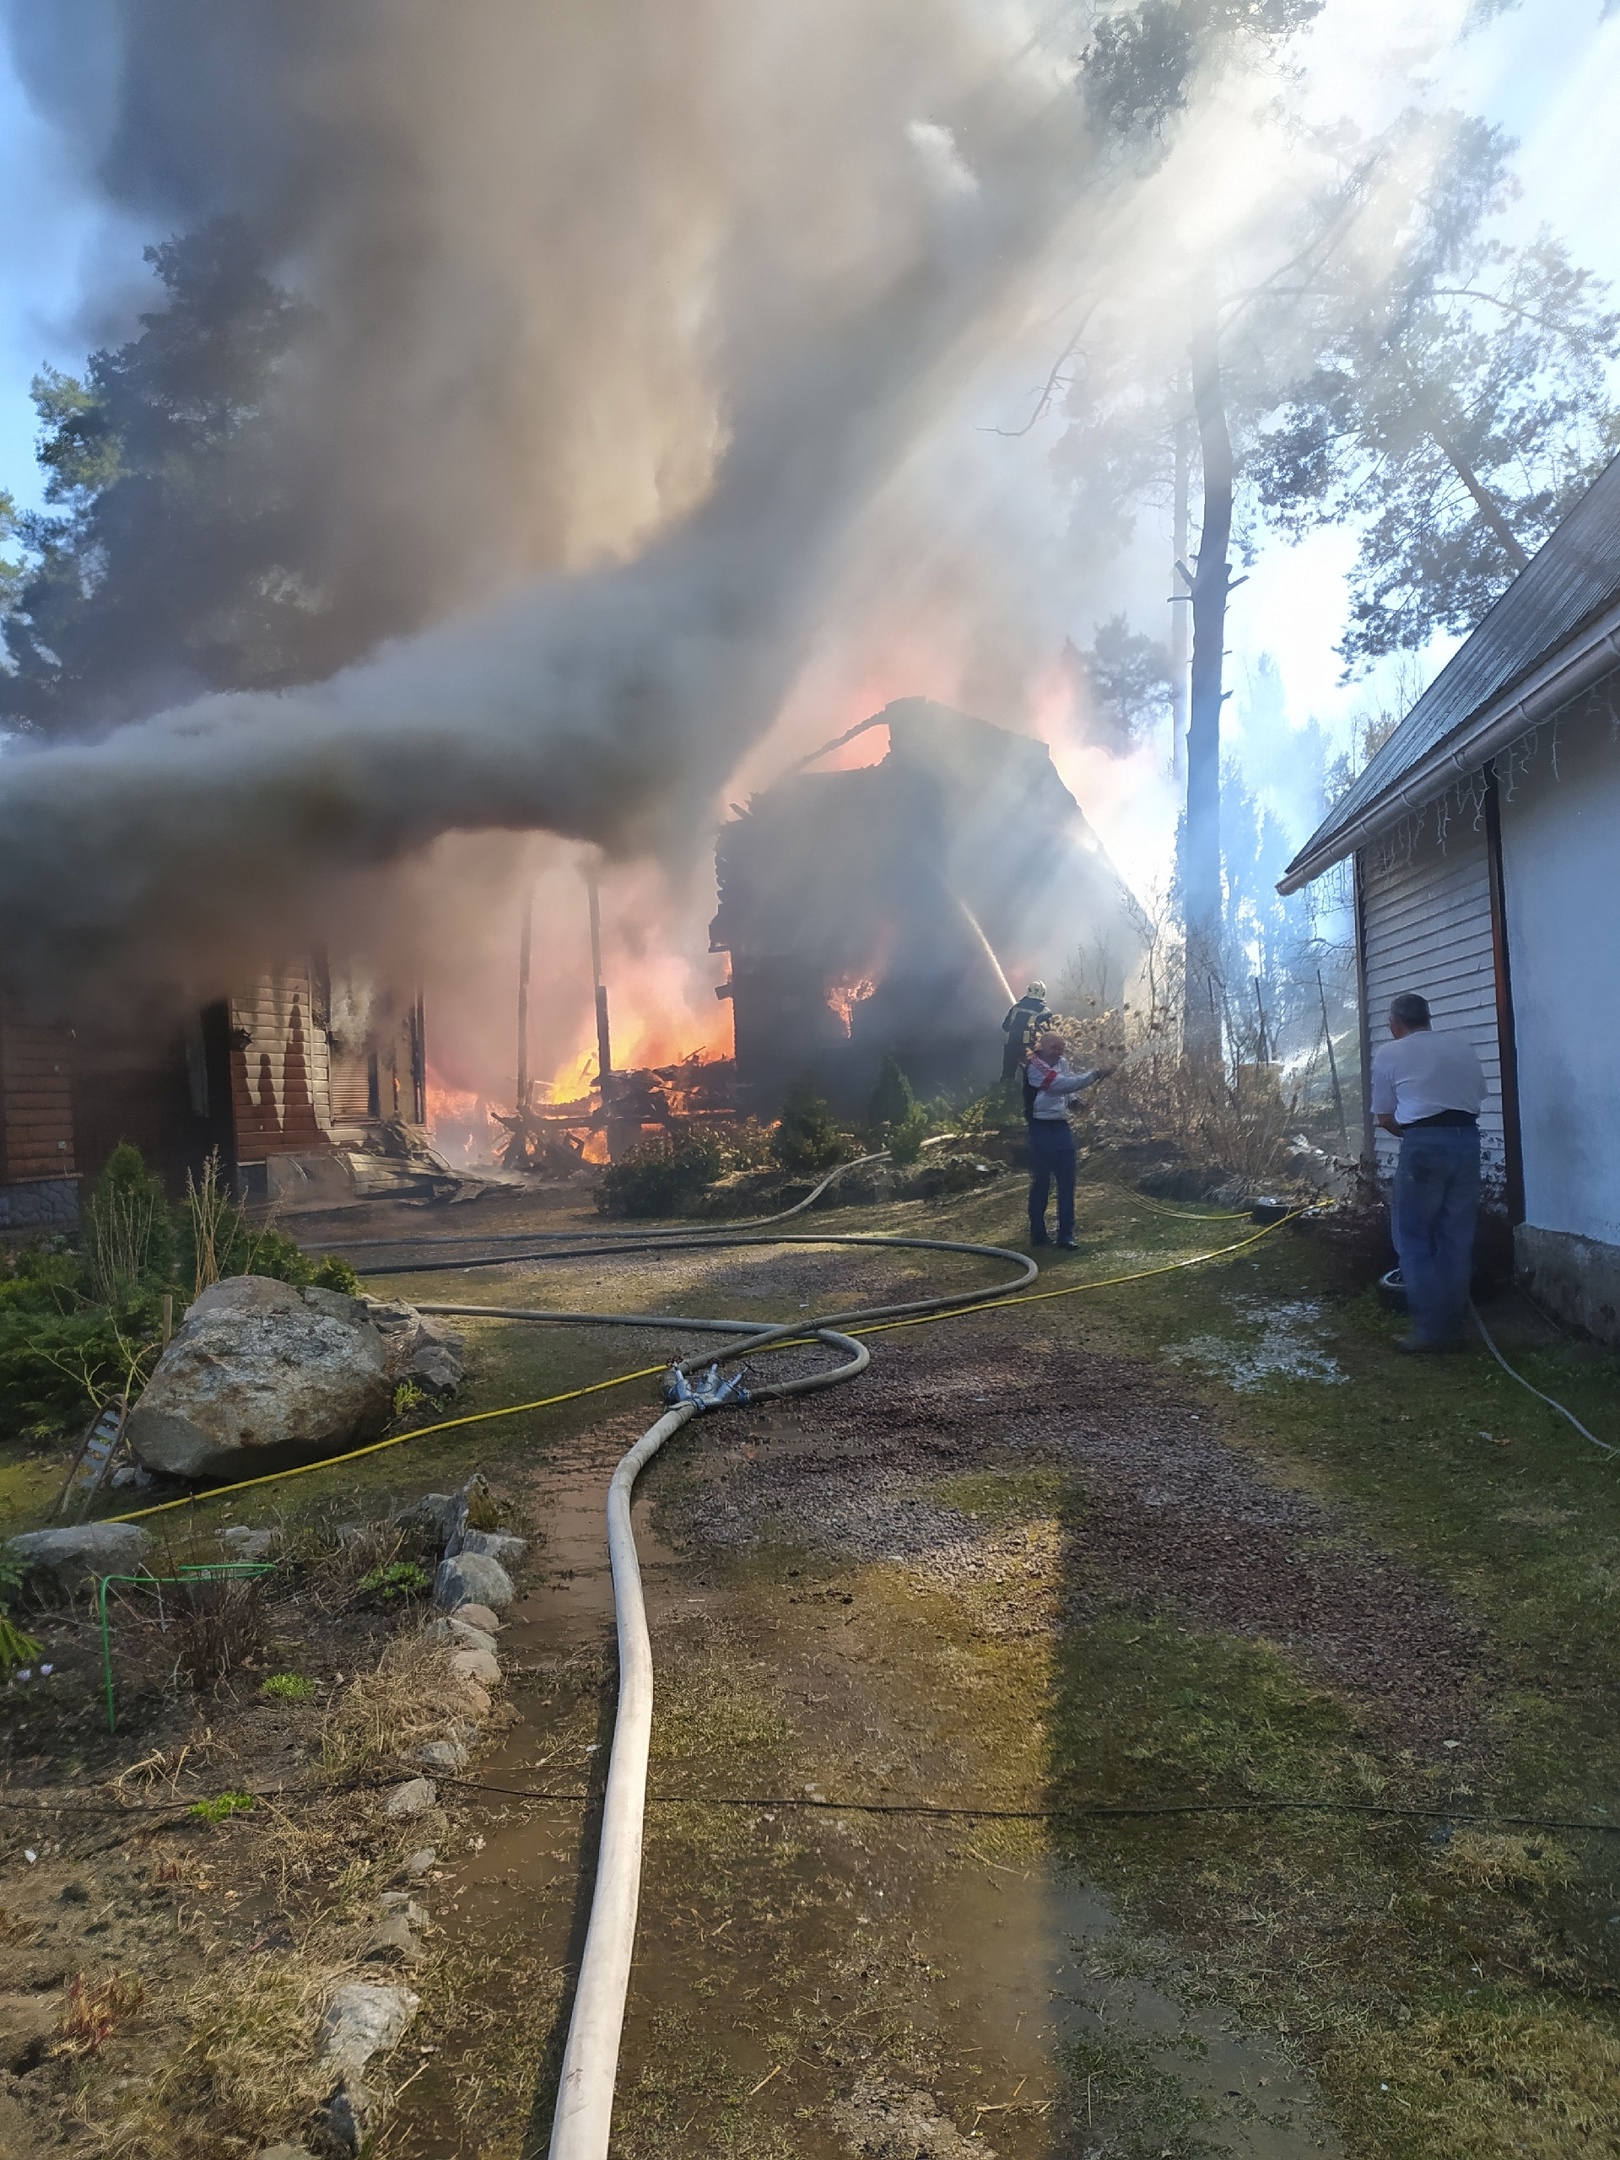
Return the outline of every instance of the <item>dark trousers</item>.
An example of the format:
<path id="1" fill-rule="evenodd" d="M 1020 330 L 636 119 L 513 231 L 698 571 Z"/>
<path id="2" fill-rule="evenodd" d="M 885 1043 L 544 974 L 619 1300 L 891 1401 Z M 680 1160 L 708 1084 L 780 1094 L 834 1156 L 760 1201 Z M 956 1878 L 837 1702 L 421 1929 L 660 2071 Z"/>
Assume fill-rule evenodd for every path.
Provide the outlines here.
<path id="1" fill-rule="evenodd" d="M 1073 1237 L 1076 1152 L 1072 1129 L 1066 1118 L 1046 1120 L 1031 1118 L 1028 1123 L 1030 1172 L 1029 1217 L 1031 1239 L 1039 1243 L 1046 1238 L 1045 1219 L 1050 1189 L 1055 1178 L 1057 1190 L 1057 1238 L 1062 1241 Z"/>
<path id="2" fill-rule="evenodd" d="M 1424 1342 L 1450 1342 L 1461 1333 L 1470 1286 L 1475 1227 L 1480 1193 L 1480 1150 L 1476 1126 L 1431 1126 L 1408 1129 L 1403 1135 L 1392 1195 L 1392 1231 L 1415 1335 Z"/>

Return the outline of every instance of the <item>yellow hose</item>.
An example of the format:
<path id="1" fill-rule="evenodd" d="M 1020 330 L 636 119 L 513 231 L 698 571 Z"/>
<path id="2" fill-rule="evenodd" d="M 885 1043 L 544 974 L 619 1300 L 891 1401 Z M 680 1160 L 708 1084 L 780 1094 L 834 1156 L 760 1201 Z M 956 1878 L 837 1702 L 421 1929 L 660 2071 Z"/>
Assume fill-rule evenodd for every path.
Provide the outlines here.
<path id="1" fill-rule="evenodd" d="M 335 1467 L 420 1438 L 578 1400 L 643 1378 L 659 1376 L 667 1367 L 662 1365 L 630 1371 L 538 1400 L 463 1415 L 379 1440 L 339 1455 L 102 1519 L 114 1523 L 134 1522 L 180 1508 L 195 1507 L 227 1495 Z M 1303 1212 L 1301 1208 L 1231 1245 L 1111 1278 L 1095 1279 L 1043 1291 L 1023 1292 L 966 1309 L 848 1328 L 849 1335 L 861 1336 L 935 1324 L 1031 1302 L 1040 1302 L 1133 1283 L 1201 1265 L 1248 1249 Z M 814 1338 L 807 1336 L 764 1346 L 758 1354 L 795 1347 Z"/>

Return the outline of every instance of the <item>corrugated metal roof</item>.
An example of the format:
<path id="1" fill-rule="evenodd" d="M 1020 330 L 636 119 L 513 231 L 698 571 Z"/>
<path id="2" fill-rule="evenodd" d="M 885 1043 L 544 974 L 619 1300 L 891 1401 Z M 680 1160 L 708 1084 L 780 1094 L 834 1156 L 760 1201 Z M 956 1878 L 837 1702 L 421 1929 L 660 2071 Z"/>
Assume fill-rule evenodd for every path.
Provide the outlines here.
<path id="1" fill-rule="evenodd" d="M 1460 733 L 1481 709 L 1549 654 L 1595 612 L 1620 594 L 1620 458 L 1615 458 L 1452 657 L 1290 864 L 1289 870 L 1331 844 L 1336 834 L 1367 812 L 1422 759 Z"/>

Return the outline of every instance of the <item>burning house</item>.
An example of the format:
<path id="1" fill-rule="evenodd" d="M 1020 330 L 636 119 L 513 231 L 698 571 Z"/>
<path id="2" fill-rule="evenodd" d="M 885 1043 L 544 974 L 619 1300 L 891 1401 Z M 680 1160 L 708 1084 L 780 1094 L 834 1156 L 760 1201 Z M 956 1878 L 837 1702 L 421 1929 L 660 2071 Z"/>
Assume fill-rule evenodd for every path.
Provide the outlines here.
<path id="1" fill-rule="evenodd" d="M 426 1146 L 425 1014 L 420 996 L 397 1010 L 360 978 L 335 977 L 317 955 L 267 971 L 234 993 L 170 1023 L 116 1024 L 82 1016 L 72 1025 L 47 1026 L 29 1019 L 14 1001 L 0 1006 L 0 1228 L 55 1228 L 77 1220 L 79 1180 L 95 1176 L 119 1142 L 132 1141 L 173 1190 L 214 1150 L 242 1193 L 272 1199 L 339 1198 L 391 1181 L 384 1159 L 444 1171 Z"/>
<path id="2" fill-rule="evenodd" d="M 1061 782 L 1045 744 L 920 698 L 897 700 L 756 796 L 722 828 L 717 849 L 718 911 L 711 926 L 711 950 L 730 954 L 731 980 L 716 993 L 733 1004 L 737 1089 L 742 1104 L 768 1115 L 794 1080 L 810 1075 L 843 1108 L 863 1104 L 886 1052 L 893 1052 L 919 1093 L 984 1087 L 1000 1070 L 1000 1018 L 1031 973 L 1054 977 L 1082 950 L 1108 978 L 1108 995 L 1120 995 L 1140 961 L 1141 941 L 1128 893 L 1075 799 Z M 807 769 L 857 734 L 887 727 L 888 751 L 878 763 L 841 771 Z"/>

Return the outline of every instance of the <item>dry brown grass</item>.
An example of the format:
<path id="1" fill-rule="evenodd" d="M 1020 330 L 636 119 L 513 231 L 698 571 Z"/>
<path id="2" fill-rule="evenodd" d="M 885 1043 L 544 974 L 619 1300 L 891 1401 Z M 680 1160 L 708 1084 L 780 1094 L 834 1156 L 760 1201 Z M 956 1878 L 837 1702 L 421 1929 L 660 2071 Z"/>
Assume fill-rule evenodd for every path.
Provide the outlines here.
<path id="1" fill-rule="evenodd" d="M 60 2054 L 97 2054 L 116 2028 L 134 2016 L 144 2002 L 145 1988 L 135 1975 L 117 1972 L 95 1982 L 81 1970 L 70 1981 L 58 2027 L 58 2039 L 53 2052 Z"/>
<path id="2" fill-rule="evenodd" d="M 1544 1892 L 1572 1881 L 1579 1871 L 1567 1849 L 1552 1838 L 1475 1829 L 1460 1829 L 1436 1852 L 1434 1864 L 1439 1873 L 1465 1888 L 1494 1892 L 1517 1889 Z"/>
<path id="3" fill-rule="evenodd" d="M 407 1755 L 430 1739 L 442 1737 L 456 1713 L 464 1689 L 450 1668 L 451 1647 L 418 1634 L 396 1638 L 387 1645 L 372 1672 L 359 1676 L 333 1705 L 322 1732 L 322 1763 L 328 1777 L 350 1776 L 367 1767 Z"/>
<path id="4" fill-rule="evenodd" d="M 154 2081 L 135 2088 L 101 2138 L 107 2160 L 212 2160 L 223 2151 L 251 2151 L 295 2132 L 333 2084 L 333 2072 L 318 2059 L 319 2012 L 334 1979 L 330 1969 L 304 1952 L 245 1958 L 221 1952 L 173 2004 L 171 2016 L 176 2039 L 168 2065 Z"/>
<path id="5" fill-rule="evenodd" d="M 1093 1140 L 1104 1145 L 1158 1143 L 1208 1180 L 1229 1179 L 1253 1189 L 1275 1175 L 1300 1114 L 1296 1100 L 1284 1095 L 1274 1066 L 1216 1057 L 1194 1059 L 1182 1054 L 1167 1023 L 1109 1010 L 1084 1018 L 1062 1015 L 1054 1023 L 1065 1038 L 1071 1063 L 1078 1067 L 1113 1067 L 1112 1076 L 1082 1098 Z"/>
<path id="6" fill-rule="evenodd" d="M 177 1665 L 201 1693 L 218 1687 L 236 1672 L 262 1658 L 268 1638 L 268 1617 L 264 1579 L 217 1578 L 189 1583 L 182 1592 L 173 1620 Z"/>

